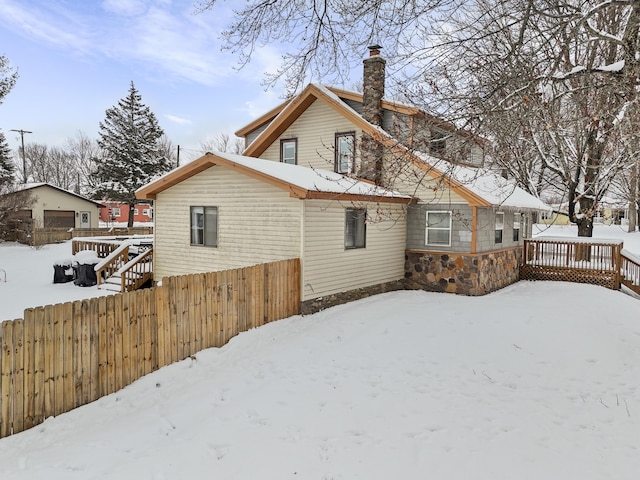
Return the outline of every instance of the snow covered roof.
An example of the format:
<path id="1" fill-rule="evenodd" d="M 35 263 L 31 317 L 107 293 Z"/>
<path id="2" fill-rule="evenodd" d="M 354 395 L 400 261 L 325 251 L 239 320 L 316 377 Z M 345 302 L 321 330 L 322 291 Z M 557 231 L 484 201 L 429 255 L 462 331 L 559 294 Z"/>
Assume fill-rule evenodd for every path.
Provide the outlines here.
<path id="1" fill-rule="evenodd" d="M 365 200 L 369 199 L 379 201 L 408 203 L 412 200 L 411 196 L 386 189 L 365 181 L 354 179 L 332 171 L 317 169 L 222 152 L 215 152 L 206 154 L 198 159 L 168 173 L 138 190 L 135 195 L 139 198 L 155 198 L 156 194 L 212 166 L 217 165 L 234 170 L 288 191 L 292 197 L 301 198 L 359 199 Z"/>
<path id="2" fill-rule="evenodd" d="M 37 188 L 46 187 L 54 189 L 61 192 L 92 203 L 100 207 L 104 206 L 102 203 L 94 200 L 73 192 L 51 184 L 44 182 L 32 182 L 30 183 L 16 185 L 12 193 L 20 191 L 32 190 Z"/>
<path id="3" fill-rule="evenodd" d="M 386 146 L 389 150 L 411 162 L 417 167 L 424 170 L 428 176 L 454 189 L 473 206 L 498 206 L 502 205 L 517 208 L 526 208 L 544 210 L 550 209 L 546 204 L 496 174 L 487 171 L 481 172 L 471 168 L 455 167 L 453 175 L 449 172 L 445 173 L 433 166 L 443 161 L 423 153 L 414 151 L 401 143 L 382 128 L 369 122 L 340 98 L 341 91 L 318 84 L 311 83 L 296 97 L 284 104 L 281 109 L 272 110 L 269 115 L 276 115 L 271 118 L 269 124 L 245 150 L 245 156 L 258 157 L 316 100 L 324 101 L 356 126 Z"/>
<path id="4" fill-rule="evenodd" d="M 453 167 L 453 178 L 487 201 L 496 206 L 500 206 L 541 210 L 551 210 L 551 207 L 536 197 L 530 194 L 516 185 L 514 181 L 506 179 L 494 172 L 459 166 Z"/>

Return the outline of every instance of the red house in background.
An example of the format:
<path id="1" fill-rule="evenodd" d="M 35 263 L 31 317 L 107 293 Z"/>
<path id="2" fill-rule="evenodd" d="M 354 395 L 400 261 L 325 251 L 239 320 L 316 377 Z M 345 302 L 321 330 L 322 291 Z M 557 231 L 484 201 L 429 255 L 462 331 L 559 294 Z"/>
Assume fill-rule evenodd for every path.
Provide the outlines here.
<path id="1" fill-rule="evenodd" d="M 100 221 L 106 223 L 127 223 L 129 218 L 129 205 L 125 203 L 108 201 L 101 202 L 106 206 L 100 208 Z M 153 222 L 153 204 L 137 202 L 134 207 L 134 222 L 145 223 Z"/>

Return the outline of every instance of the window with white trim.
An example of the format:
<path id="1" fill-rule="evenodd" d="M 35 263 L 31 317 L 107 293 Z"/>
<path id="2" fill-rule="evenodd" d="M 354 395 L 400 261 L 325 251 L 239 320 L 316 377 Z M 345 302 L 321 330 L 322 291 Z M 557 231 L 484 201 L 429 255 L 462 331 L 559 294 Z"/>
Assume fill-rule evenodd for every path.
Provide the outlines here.
<path id="1" fill-rule="evenodd" d="M 284 163 L 293 164 L 297 164 L 297 138 L 291 139 L 280 140 L 280 161 Z"/>
<path id="2" fill-rule="evenodd" d="M 136 208 L 134 208 L 134 215 L 138 215 L 138 209 Z"/>
<path id="3" fill-rule="evenodd" d="M 344 241 L 345 249 L 350 249 L 365 248 L 366 244 L 366 209 L 347 208 L 345 215 L 345 239 Z"/>
<path id="4" fill-rule="evenodd" d="M 520 240 L 520 235 L 521 221 L 522 215 L 519 213 L 514 213 L 513 224 L 513 236 L 512 238 L 514 242 L 519 242 Z"/>
<path id="5" fill-rule="evenodd" d="M 451 245 L 452 215 L 451 211 L 426 211 L 426 245 L 449 246 Z"/>
<path id="6" fill-rule="evenodd" d="M 338 173 L 343 173 L 348 174 L 353 172 L 355 153 L 355 132 L 347 132 L 343 133 L 335 133 L 335 171 Z"/>
<path id="7" fill-rule="evenodd" d="M 118 207 L 113 207 L 111 210 L 111 215 L 114 217 L 120 217 L 121 213 L 121 209 Z"/>
<path id="8" fill-rule="evenodd" d="M 199 245 L 216 247 L 218 238 L 218 207 L 192 206 L 190 209 L 190 226 L 191 232 L 190 236 L 192 245 Z"/>
<path id="9" fill-rule="evenodd" d="M 150 216 L 150 209 L 143 209 L 143 215 L 148 216 Z"/>
<path id="10" fill-rule="evenodd" d="M 503 241 L 504 219 L 504 212 L 497 212 L 495 218 L 495 244 L 501 244 Z"/>

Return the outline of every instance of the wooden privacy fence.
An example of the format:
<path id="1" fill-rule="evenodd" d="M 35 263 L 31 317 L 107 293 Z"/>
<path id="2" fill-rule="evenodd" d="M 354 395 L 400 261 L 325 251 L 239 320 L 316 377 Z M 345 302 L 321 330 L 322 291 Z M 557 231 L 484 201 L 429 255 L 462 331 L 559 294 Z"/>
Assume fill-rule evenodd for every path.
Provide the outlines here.
<path id="1" fill-rule="evenodd" d="M 239 333 L 300 312 L 300 260 L 293 259 L 234 270 L 165 278 L 160 286 L 143 290 L 25 310 L 24 319 L 1 322 L 0 391 L 0 438 L 20 432 L 43 422 L 45 418 L 63 413 L 121 389 L 141 377 L 162 367 L 186 358 L 205 348 L 222 346 Z"/>
<path id="2" fill-rule="evenodd" d="M 524 241 L 524 255 L 523 264 L 520 269 L 520 277 L 524 280 L 555 280 L 594 284 L 613 289 L 620 289 L 622 259 L 621 254 L 623 242 L 618 240 L 574 239 L 559 237 L 541 237 Z"/>

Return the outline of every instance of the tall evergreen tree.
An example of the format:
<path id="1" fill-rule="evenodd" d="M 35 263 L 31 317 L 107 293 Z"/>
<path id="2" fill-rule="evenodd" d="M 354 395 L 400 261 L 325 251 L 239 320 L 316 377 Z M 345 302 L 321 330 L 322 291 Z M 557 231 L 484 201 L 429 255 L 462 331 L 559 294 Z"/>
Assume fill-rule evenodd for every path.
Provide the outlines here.
<path id="1" fill-rule="evenodd" d="M 103 157 L 98 164 L 96 175 L 98 182 L 94 198 L 124 202 L 130 206 L 129 226 L 133 226 L 133 212 L 136 190 L 156 177 L 170 170 L 170 163 L 163 152 L 160 140 L 164 133 L 160 127 L 156 117 L 147 106 L 142 103 L 142 98 L 132 82 L 127 96 L 120 100 L 117 105 L 107 110 L 105 120 L 100 125 L 98 143 L 103 152 Z"/>
<path id="2" fill-rule="evenodd" d="M 11 151 L 6 140 L 4 133 L 0 130 L 0 194 L 4 192 L 13 182 L 14 180 L 13 176 L 15 172 L 15 168 L 11 156 Z"/>

